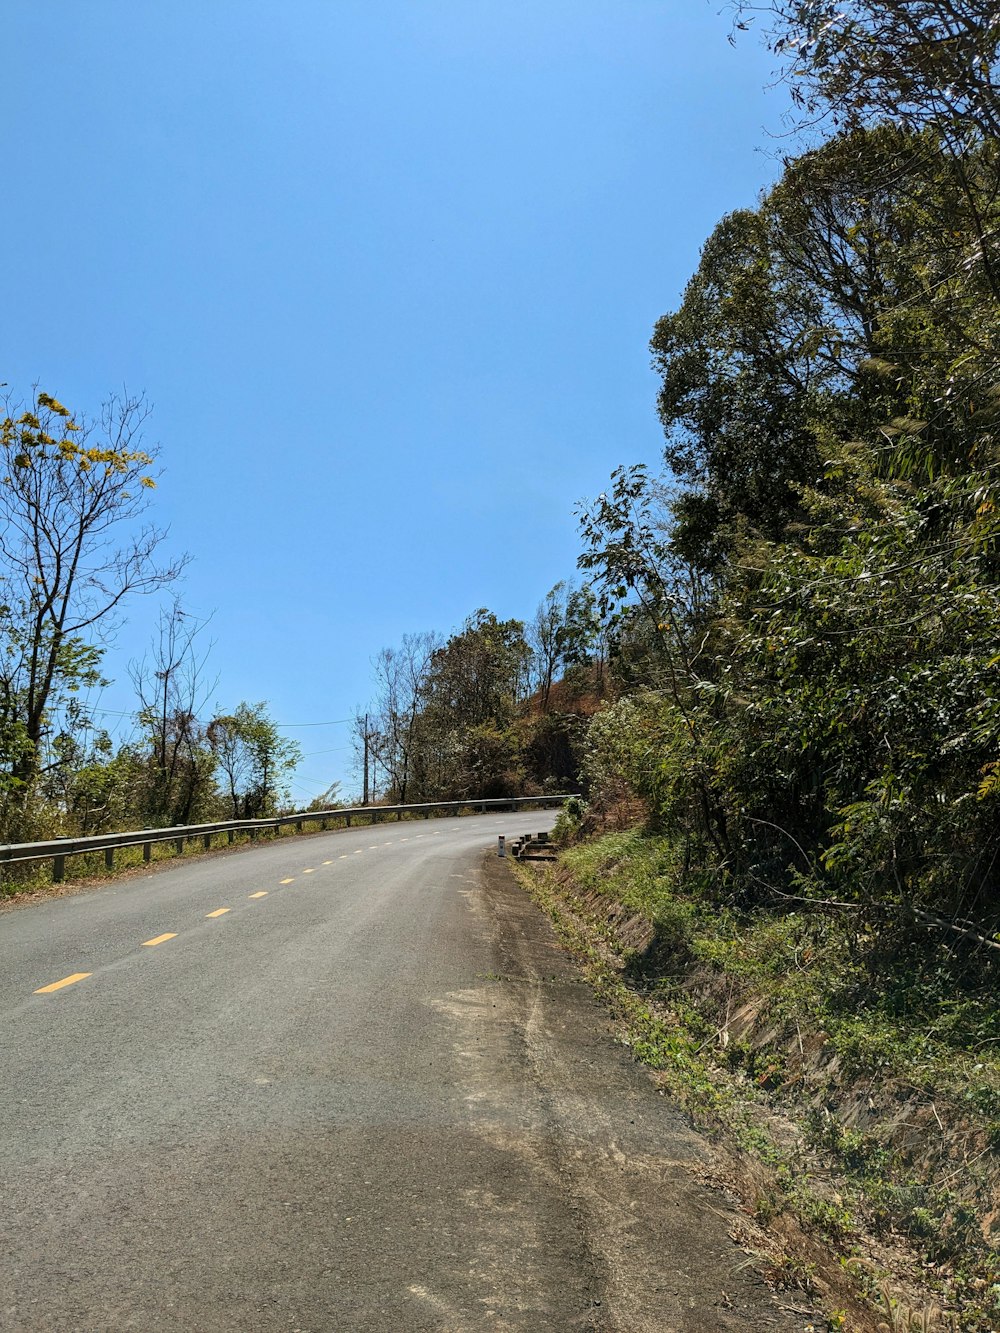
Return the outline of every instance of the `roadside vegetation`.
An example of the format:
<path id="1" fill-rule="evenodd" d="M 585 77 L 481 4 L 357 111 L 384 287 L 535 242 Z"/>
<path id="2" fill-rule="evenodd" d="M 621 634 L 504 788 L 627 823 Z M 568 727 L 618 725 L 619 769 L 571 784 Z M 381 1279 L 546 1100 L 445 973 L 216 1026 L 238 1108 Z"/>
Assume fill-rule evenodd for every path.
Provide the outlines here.
<path id="1" fill-rule="evenodd" d="M 901 961 L 881 986 L 873 981 L 837 920 L 793 912 L 725 909 L 685 874 L 670 840 L 635 827 L 572 844 L 553 869 L 518 868 L 520 879 L 548 913 L 618 1021 L 619 1038 L 719 1146 L 722 1176 L 768 1236 L 743 1238 L 759 1254 L 764 1272 L 779 1289 L 800 1289 L 823 1309 L 850 1313 L 837 1328 L 876 1328 L 872 1308 L 898 1319 L 890 1328 L 910 1328 L 909 1312 L 931 1328 L 994 1329 L 1000 1300 L 1000 1256 L 997 1245 L 997 1111 L 1000 1095 L 996 1010 L 933 991 Z M 573 818 L 563 821 L 562 838 L 573 840 Z"/>
<path id="2" fill-rule="evenodd" d="M 27 404 L 7 400 L 0 423 L 0 841 L 12 842 L 272 814 L 286 801 L 285 782 L 297 760 L 299 747 L 282 736 L 263 703 L 242 702 L 229 712 L 212 703 L 218 681 L 209 677 L 204 627 L 175 600 L 160 612 L 147 655 L 129 668 L 135 699 L 133 736 L 116 744 L 95 701 L 106 684 L 102 661 L 125 614 L 145 596 L 170 592 L 186 561 L 161 558 L 165 534 L 149 521 L 157 477 L 156 451 L 142 442 L 149 409 L 142 398 L 112 398 L 93 421 L 75 415 L 54 397 L 39 389 Z M 42 872 L 36 866 L 4 868 L 3 893 L 34 885 Z"/>

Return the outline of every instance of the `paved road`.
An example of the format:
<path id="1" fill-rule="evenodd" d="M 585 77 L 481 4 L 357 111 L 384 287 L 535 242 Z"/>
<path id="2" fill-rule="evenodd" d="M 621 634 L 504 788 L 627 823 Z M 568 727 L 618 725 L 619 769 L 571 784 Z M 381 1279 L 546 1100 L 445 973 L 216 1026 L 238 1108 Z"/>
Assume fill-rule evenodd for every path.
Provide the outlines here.
<path id="1" fill-rule="evenodd" d="M 700 1145 L 609 1036 L 606 1020 L 539 915 L 485 848 L 548 817 L 491 815 L 317 835 L 215 857 L 0 914 L 0 1001 L 7 1016 L 0 1056 L 0 1329 L 31 1330 L 340 1333 L 344 1331 L 604 1330 L 625 1333 L 803 1328 L 780 1310 L 728 1236 L 727 1205 L 699 1182 Z"/>

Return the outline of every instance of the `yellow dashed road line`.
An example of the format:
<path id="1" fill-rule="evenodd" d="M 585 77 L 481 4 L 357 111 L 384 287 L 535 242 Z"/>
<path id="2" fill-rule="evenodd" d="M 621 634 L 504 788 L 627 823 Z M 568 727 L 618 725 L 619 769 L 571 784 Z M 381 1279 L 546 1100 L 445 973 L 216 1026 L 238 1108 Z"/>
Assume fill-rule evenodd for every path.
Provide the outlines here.
<path id="1" fill-rule="evenodd" d="M 72 974 L 58 981 L 37 989 L 34 994 L 46 994 L 54 992 L 88 978 L 93 974 L 80 972 Z M 162 934 L 143 942 L 142 947 L 154 947 L 177 937 L 176 931 Z M 230 912 L 231 908 L 223 907 L 206 914 L 206 919 L 218 918 Z M 380 845 L 374 843 L 366 850 L 375 850 L 392 845 L 395 841 L 408 842 L 410 837 L 399 838 Z M 250 899 L 259 899 L 269 895 L 267 890 L 260 890 L 248 895 Z M 287 877 L 280 881 L 281 886 L 293 883 L 295 877 Z M 415 835 L 415 839 L 427 836 L 440 836 L 440 831 L 436 830 L 430 834 Z M 315 868 L 304 868 L 301 873 L 306 874 L 315 873 Z M 338 859 L 348 859 L 349 853 L 339 854 Z M 322 863 L 325 867 L 333 864 L 333 860 L 326 860 Z M 363 854 L 364 848 L 354 850 L 354 855 Z"/>
<path id="2" fill-rule="evenodd" d="M 46 994 L 54 992 L 62 988 L 76 983 L 93 975 L 89 973 L 75 973 L 56 982 L 40 988 L 33 993 L 38 994 Z"/>

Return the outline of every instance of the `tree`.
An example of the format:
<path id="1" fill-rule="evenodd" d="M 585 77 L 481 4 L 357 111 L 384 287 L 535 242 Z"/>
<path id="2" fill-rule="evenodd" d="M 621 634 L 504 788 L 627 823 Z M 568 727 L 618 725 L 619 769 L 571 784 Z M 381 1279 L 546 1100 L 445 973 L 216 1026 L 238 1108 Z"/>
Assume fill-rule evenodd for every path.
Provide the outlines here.
<path id="1" fill-rule="evenodd" d="M 1000 137 L 1000 94 L 997 77 L 1000 46 L 1000 14 L 993 0 L 773 0 L 769 3 L 737 0 L 738 26 L 745 28 L 754 13 L 769 15 L 768 39 L 800 106 L 808 116 L 831 115 L 837 123 L 852 126 L 881 119 L 919 130 L 929 127 L 965 143 L 971 133 L 986 139 Z"/>
<path id="2" fill-rule="evenodd" d="M 643 464 L 615 469 L 611 488 L 580 513 L 585 548 L 578 561 L 597 591 L 597 609 L 617 652 L 627 651 L 627 671 L 619 673 L 626 689 L 644 688 L 656 702 L 654 732 L 658 740 L 673 730 L 676 780 L 666 784 L 672 789 L 683 787 L 682 807 L 697 806 L 699 830 L 722 856 L 727 842 L 726 815 L 713 790 L 710 725 L 700 704 L 720 665 L 711 650 L 717 596 L 702 570 L 689 564 L 677 550 L 669 528 L 670 509 L 664 485 L 650 478 Z M 650 799 L 654 818 L 662 818 L 679 803 L 672 797 L 667 801 L 655 773 L 659 765 L 650 746 L 639 767 L 649 775 L 641 794 Z"/>
<path id="3" fill-rule="evenodd" d="M 374 661 L 377 695 L 363 721 L 359 718 L 361 745 L 368 744 L 370 764 L 377 761 L 384 774 L 390 795 L 400 803 L 405 803 L 412 784 L 415 753 L 419 742 L 419 722 L 425 688 L 433 654 L 441 645 L 440 637 L 433 633 L 404 634 L 399 648 L 383 648 Z"/>
<path id="4" fill-rule="evenodd" d="M 568 592 L 566 584 L 560 580 L 547 594 L 536 610 L 534 618 L 528 625 L 527 637 L 533 656 L 533 668 L 536 687 L 541 695 L 542 710 L 548 711 L 550 693 L 554 675 L 562 657 L 562 645 L 566 614 Z"/>
<path id="5" fill-rule="evenodd" d="M 206 735 L 218 768 L 224 779 L 233 819 L 263 817 L 274 813 L 282 796 L 284 782 L 301 759 L 301 749 L 297 743 L 281 736 L 276 725 L 268 715 L 266 701 L 255 704 L 241 702 L 232 714 L 217 716 L 208 726 Z"/>
<path id="6" fill-rule="evenodd" d="M 663 377 L 658 404 L 666 435 L 666 461 L 686 489 L 677 502 L 673 546 L 709 571 L 720 569 L 741 527 L 772 541 L 786 538 L 790 525 L 803 525 L 802 488 L 817 485 L 840 441 L 866 441 L 880 451 L 885 469 L 929 473 L 963 468 L 972 455 L 991 448 L 996 422 L 996 303 L 977 235 L 1000 220 L 987 165 L 972 155 L 966 162 L 966 185 L 977 181 L 975 199 L 955 186 L 951 156 L 933 134 L 882 126 L 848 131 L 792 162 L 757 210 L 732 214 L 716 227 L 678 311 L 659 320 L 653 339 L 654 364 Z"/>
<path id="7" fill-rule="evenodd" d="M 142 430 L 150 409 L 141 397 L 111 398 L 95 422 L 76 418 L 56 399 L 40 391 L 25 411 L 8 400 L 0 429 L 0 560 L 2 564 L 2 631 L 7 648 L 0 676 L 0 705 L 4 730 L 20 738 L 8 754 L 12 779 L 27 798 L 43 763 L 43 748 L 52 709 L 91 678 L 125 601 L 132 595 L 153 592 L 177 577 L 184 560 L 158 565 L 155 553 L 165 534 L 142 520 L 155 479 L 152 471 L 157 451 L 141 447 Z"/>
<path id="8" fill-rule="evenodd" d="M 796 285 L 781 280 L 769 240 L 766 218 L 746 209 L 723 219 L 705 245 L 699 269 L 687 287 L 680 310 L 659 320 L 651 343 L 654 365 L 663 379 L 657 402 L 667 441 L 665 455 L 674 476 L 690 484 L 682 530 L 675 539 L 688 542 L 691 554 L 711 569 L 725 552 L 718 540 L 738 514 L 770 533 L 778 533 L 795 510 L 794 482 L 815 477 L 819 463 L 803 409 L 816 377 L 814 358 L 794 355 L 802 330 L 822 324 L 818 309 Z"/>
<path id="9" fill-rule="evenodd" d="M 560 632 L 560 651 L 566 680 L 578 685 L 590 685 L 598 697 L 603 697 L 606 689 L 606 677 L 612 629 L 609 619 L 601 613 L 598 596 L 591 585 L 586 583 L 570 592 L 567 598 L 565 619 Z"/>
<path id="10" fill-rule="evenodd" d="M 452 727 L 492 723 L 503 727 L 511 721 L 516 707 L 526 692 L 530 650 L 524 635 L 524 623 L 518 620 L 501 621 L 491 612 L 483 608 L 467 619 L 462 629 L 431 654 L 424 692 L 425 711 L 431 717 Z"/>
<path id="11" fill-rule="evenodd" d="M 406 635 L 400 649 L 384 649 L 374 663 L 379 690 L 375 703 L 355 718 L 355 745 L 366 749 L 373 772 L 380 768 L 387 787 L 399 799 L 449 799 L 505 793 L 519 784 L 518 742 L 510 727 L 528 690 L 531 653 L 521 620 L 500 621 L 493 613 L 481 608 L 445 643 L 433 635 Z"/>
<path id="12" fill-rule="evenodd" d="M 136 754 L 144 774 L 140 803 L 144 820 L 152 826 L 192 823 L 194 813 L 202 808 L 214 792 L 213 776 L 215 764 L 203 721 L 199 720 L 218 681 L 207 681 L 205 673 L 212 644 L 202 647 L 199 638 L 207 623 L 188 615 L 176 600 L 170 608 L 161 610 L 156 640 L 151 653 L 128 668 L 140 705 L 138 716 L 148 748 Z"/>
<path id="13" fill-rule="evenodd" d="M 772 0 L 768 3 L 735 0 L 740 28 L 755 11 L 769 15 L 768 40 L 810 132 L 822 121 L 846 130 L 889 124 L 916 135 L 928 134 L 945 149 L 950 186 L 966 205 L 975 238 L 975 249 L 964 257 L 964 266 L 978 269 L 995 299 L 1000 299 L 1000 259 L 995 226 L 978 212 L 984 191 L 994 201 L 1000 150 L 1000 14 L 993 0 Z M 949 231 L 945 228 L 937 234 L 948 250 Z"/>
<path id="14" fill-rule="evenodd" d="M 93 726 L 88 708 L 75 697 L 70 697 L 64 709 L 60 709 L 59 728 L 47 741 L 47 761 L 39 777 L 38 791 L 62 817 L 70 816 L 82 832 L 95 832 L 109 825 L 118 792 L 116 781 L 110 780 L 114 750 L 112 739 L 104 728 Z"/>
<path id="15" fill-rule="evenodd" d="M 1000 791 L 997 712 L 992 685 L 998 644 L 1000 404 L 996 262 L 1000 217 L 993 83 L 1000 16 L 960 0 L 847 0 L 838 6 L 780 0 L 763 7 L 786 22 L 775 49 L 792 50 L 803 106 L 836 121 L 833 138 L 794 159 L 757 207 L 724 218 L 710 239 L 679 310 L 661 320 L 653 337 L 668 463 L 683 489 L 668 505 L 675 522 L 662 524 L 643 468 L 623 468 L 585 514 L 582 562 L 614 627 L 617 685 L 628 693 L 592 724 L 586 770 L 590 783 L 624 782 L 646 799 L 654 822 L 682 845 L 684 863 L 708 870 L 718 899 L 747 909 L 816 899 L 853 915 L 873 959 L 885 937 L 921 948 L 928 928 L 947 931 L 955 949 L 991 946 L 1000 920 L 996 802 Z M 695 565 L 686 593 L 682 573 L 684 557 Z"/>

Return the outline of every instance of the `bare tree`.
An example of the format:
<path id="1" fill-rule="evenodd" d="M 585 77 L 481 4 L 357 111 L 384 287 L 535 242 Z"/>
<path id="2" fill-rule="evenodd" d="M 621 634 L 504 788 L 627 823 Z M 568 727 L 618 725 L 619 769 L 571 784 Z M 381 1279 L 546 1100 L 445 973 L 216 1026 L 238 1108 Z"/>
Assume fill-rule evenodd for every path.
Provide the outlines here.
<path id="1" fill-rule="evenodd" d="M 156 640 L 150 653 L 130 665 L 129 672 L 140 704 L 139 720 L 148 740 L 149 751 L 145 758 L 148 773 L 144 803 L 146 819 L 154 824 L 189 823 L 200 800 L 211 791 L 216 760 L 207 742 L 206 727 L 199 719 L 217 685 L 218 678 L 206 679 L 206 665 L 213 644 L 202 645 L 199 638 L 207 623 L 187 614 L 176 599 L 170 608 L 161 610 Z"/>
<path id="2" fill-rule="evenodd" d="M 367 714 L 360 715 L 356 727 L 359 748 L 364 747 L 366 734 L 369 765 L 373 776 L 377 766 L 381 769 L 388 791 L 401 802 L 405 802 L 413 784 L 414 764 L 423 694 L 433 654 L 441 645 L 441 638 L 433 633 L 404 634 L 399 648 L 383 648 L 374 661 L 377 695 Z"/>

